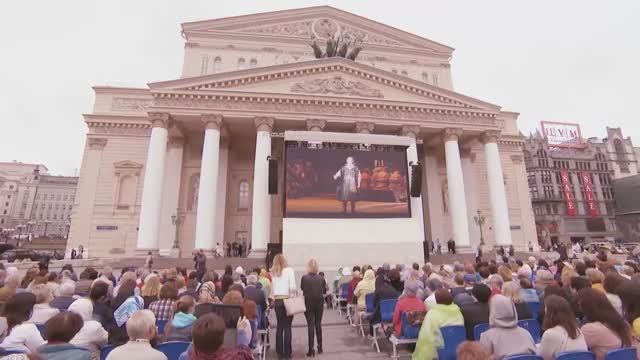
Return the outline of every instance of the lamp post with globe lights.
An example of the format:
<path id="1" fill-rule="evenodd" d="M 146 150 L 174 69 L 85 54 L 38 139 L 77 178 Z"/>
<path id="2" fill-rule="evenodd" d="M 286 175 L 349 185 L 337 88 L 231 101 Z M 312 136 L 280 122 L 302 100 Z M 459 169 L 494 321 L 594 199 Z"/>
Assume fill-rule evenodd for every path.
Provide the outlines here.
<path id="1" fill-rule="evenodd" d="M 483 227 L 486 221 L 486 217 L 482 214 L 480 210 L 478 208 L 477 213 L 477 214 L 478 215 L 474 216 L 474 220 L 475 224 L 479 227 L 480 233 L 480 245 L 485 245 L 483 231 Z"/>

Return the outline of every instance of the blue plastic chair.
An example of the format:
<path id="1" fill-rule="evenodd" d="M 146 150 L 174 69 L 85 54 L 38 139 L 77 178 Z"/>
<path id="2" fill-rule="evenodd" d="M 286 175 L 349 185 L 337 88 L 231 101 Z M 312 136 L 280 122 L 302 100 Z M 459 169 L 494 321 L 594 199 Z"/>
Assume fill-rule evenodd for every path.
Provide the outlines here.
<path id="1" fill-rule="evenodd" d="M 563 352 L 556 354 L 556 360 L 595 360 L 596 358 L 594 353 L 587 351 L 577 351 L 573 352 Z"/>
<path id="2" fill-rule="evenodd" d="M 157 346 L 157 350 L 160 351 L 167 356 L 168 360 L 177 360 L 181 354 L 187 350 L 191 342 L 174 341 L 176 342 L 168 342 L 162 343 Z"/>
<path id="3" fill-rule="evenodd" d="M 370 293 L 365 295 L 366 312 L 369 313 L 373 313 L 375 309 L 374 306 L 374 293 Z"/>
<path id="4" fill-rule="evenodd" d="M 403 312 L 401 315 L 401 326 L 402 334 L 401 338 L 404 339 L 417 339 L 420 331 L 421 327 L 420 325 L 409 325 L 408 320 L 407 313 Z"/>
<path id="5" fill-rule="evenodd" d="M 544 358 L 538 355 L 530 354 L 522 354 L 518 355 L 513 355 L 504 357 L 503 360 L 544 360 Z"/>
<path id="6" fill-rule="evenodd" d="M 167 320 L 156 320 L 156 323 L 157 331 L 159 335 L 163 335 L 164 334 L 164 330 L 166 326 L 167 322 Z"/>
<path id="7" fill-rule="evenodd" d="M 259 305 L 257 306 L 256 307 L 257 325 L 257 329 L 265 329 L 265 323 L 264 314 L 264 310 L 261 308 L 263 307 Z"/>
<path id="8" fill-rule="evenodd" d="M 474 340 L 479 340 L 482 333 L 490 329 L 490 327 L 489 323 L 483 323 L 481 324 L 475 325 L 473 332 Z"/>
<path id="9" fill-rule="evenodd" d="M 349 288 L 349 283 L 345 283 L 347 284 L 342 284 L 340 288 L 340 296 L 341 298 L 346 300 L 348 298 Z"/>
<path id="10" fill-rule="evenodd" d="M 106 359 L 108 355 L 115 347 L 112 345 L 108 345 L 106 346 L 105 346 L 100 349 L 100 360 L 106 360 Z"/>
<path id="11" fill-rule="evenodd" d="M 392 322 L 393 320 L 393 315 L 397 303 L 397 299 L 389 299 L 387 300 L 382 300 L 379 305 L 380 309 L 381 317 L 381 322 Z"/>
<path id="12" fill-rule="evenodd" d="M 522 320 L 518 321 L 518 325 L 523 328 L 527 330 L 531 335 L 532 336 L 535 343 L 537 344 L 540 342 L 541 338 L 541 330 L 540 325 L 538 321 L 533 319 L 524 319 L 526 320 Z"/>
<path id="13" fill-rule="evenodd" d="M 527 302 L 527 304 L 529 307 L 532 314 L 533 318 L 537 318 L 540 312 L 540 308 L 541 306 L 540 302 Z"/>
<path id="14" fill-rule="evenodd" d="M 634 347 L 626 347 L 628 348 L 624 348 L 612 350 L 608 351 L 606 355 L 605 360 L 618 360 L 637 359 L 637 349 Z"/>
<path id="15" fill-rule="evenodd" d="M 438 360 L 456 360 L 456 354 L 457 348 L 462 342 L 466 341 L 466 331 L 464 326 L 458 325 L 453 326 L 449 326 L 441 327 L 440 329 L 444 342 L 444 347 L 438 349 Z"/>

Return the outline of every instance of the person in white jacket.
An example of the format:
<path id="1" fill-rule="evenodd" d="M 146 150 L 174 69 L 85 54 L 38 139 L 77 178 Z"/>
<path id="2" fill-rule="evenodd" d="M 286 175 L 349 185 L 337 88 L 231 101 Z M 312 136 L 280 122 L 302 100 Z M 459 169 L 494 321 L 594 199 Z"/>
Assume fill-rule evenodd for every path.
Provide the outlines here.
<path id="1" fill-rule="evenodd" d="M 0 347 L 8 351 L 17 351 L 27 353 L 36 352 L 39 347 L 46 344 L 35 324 L 30 323 L 26 323 L 30 316 L 36 301 L 35 295 L 26 292 L 19 293 L 10 298 L 5 305 L 4 311 L 6 315 L 7 323 L 7 334 L 1 344 L 0 342 Z"/>
<path id="2" fill-rule="evenodd" d="M 50 288 L 47 284 L 39 284 L 32 287 L 31 292 L 36 296 L 36 300 L 31 317 L 28 322 L 38 325 L 42 325 L 48 320 L 59 313 L 59 310 L 50 306 L 50 303 L 54 298 L 53 294 Z"/>
<path id="3" fill-rule="evenodd" d="M 100 348 L 106 345 L 108 341 L 108 333 L 102 326 L 100 322 L 93 320 L 93 304 L 90 299 L 82 298 L 75 301 L 69 306 L 68 311 L 74 312 L 81 316 L 84 322 L 83 326 L 79 332 L 74 336 L 70 343 L 79 347 L 89 350 L 92 354 L 92 359 L 96 360 L 100 358 Z"/>

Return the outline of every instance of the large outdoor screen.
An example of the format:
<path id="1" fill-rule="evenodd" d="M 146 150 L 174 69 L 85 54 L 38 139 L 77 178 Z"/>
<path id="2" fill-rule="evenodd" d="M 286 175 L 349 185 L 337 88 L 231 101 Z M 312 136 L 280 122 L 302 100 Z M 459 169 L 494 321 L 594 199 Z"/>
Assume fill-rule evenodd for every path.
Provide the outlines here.
<path id="1" fill-rule="evenodd" d="M 302 141 L 286 141 L 285 146 L 286 171 L 285 180 L 285 217 L 294 218 L 388 218 L 411 217 L 408 190 L 408 174 L 406 152 L 406 146 L 349 144 L 341 143 L 310 143 Z"/>

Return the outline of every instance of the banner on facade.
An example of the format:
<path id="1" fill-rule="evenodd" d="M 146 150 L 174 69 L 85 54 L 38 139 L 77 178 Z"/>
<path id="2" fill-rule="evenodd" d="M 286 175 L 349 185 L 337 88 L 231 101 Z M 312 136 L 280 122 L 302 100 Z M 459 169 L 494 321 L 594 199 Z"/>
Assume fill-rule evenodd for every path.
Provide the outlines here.
<path id="1" fill-rule="evenodd" d="M 542 121 L 541 126 L 544 137 L 550 146 L 554 147 L 577 148 L 585 147 L 582 138 L 579 124 L 558 122 Z"/>
<path id="2" fill-rule="evenodd" d="M 589 172 L 583 171 L 581 174 L 584 191 L 585 197 L 585 202 L 588 209 L 589 215 L 593 217 L 599 216 L 598 204 L 593 190 L 593 186 Z"/>
<path id="3" fill-rule="evenodd" d="M 564 168 L 561 172 L 561 180 L 565 201 L 568 216 L 576 216 L 576 204 L 573 192 L 571 186 L 569 175 L 569 172 Z"/>

